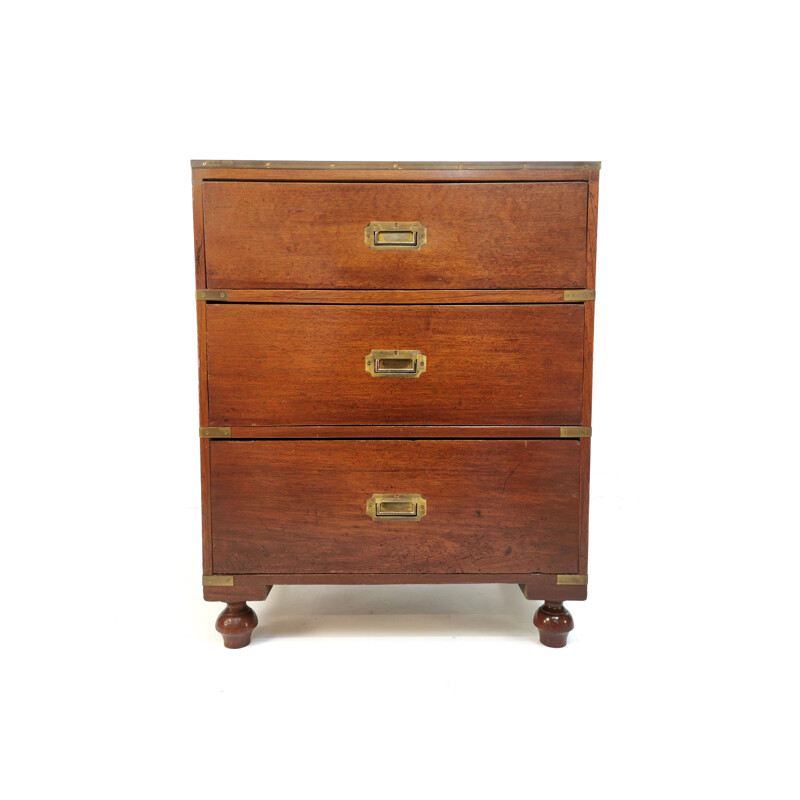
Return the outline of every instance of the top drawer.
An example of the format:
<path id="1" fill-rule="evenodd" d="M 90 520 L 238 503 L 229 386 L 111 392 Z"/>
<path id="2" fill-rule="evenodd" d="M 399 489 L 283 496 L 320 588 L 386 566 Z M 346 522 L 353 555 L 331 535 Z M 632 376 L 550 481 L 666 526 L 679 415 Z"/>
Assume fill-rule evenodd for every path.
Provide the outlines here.
<path id="1" fill-rule="evenodd" d="M 588 183 L 581 181 L 501 183 L 379 183 L 203 181 L 203 205 L 207 287 L 225 289 L 470 289 L 581 288 L 586 286 Z M 424 228 L 424 243 L 417 249 L 399 242 L 404 249 L 383 249 L 394 237 L 378 235 L 378 247 L 369 246 L 365 230 L 372 222 L 392 223 L 417 223 Z"/>

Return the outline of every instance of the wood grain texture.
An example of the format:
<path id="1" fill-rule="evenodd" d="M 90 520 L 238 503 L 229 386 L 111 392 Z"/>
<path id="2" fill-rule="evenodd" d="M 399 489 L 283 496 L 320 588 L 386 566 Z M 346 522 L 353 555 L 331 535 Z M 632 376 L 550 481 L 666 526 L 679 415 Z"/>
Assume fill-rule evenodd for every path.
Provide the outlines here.
<path id="1" fill-rule="evenodd" d="M 583 305 L 437 306 L 272 306 L 241 304 L 210 304 L 207 309 L 210 426 L 284 425 L 472 425 L 578 425 L 581 419 L 584 318 Z M 419 349 L 427 358 L 427 370 L 419 379 L 371 377 L 363 365 L 371 349 Z"/>
<path id="2" fill-rule="evenodd" d="M 514 183 L 475 183 L 434 184 L 233 182 L 204 182 L 203 198 L 207 281 L 209 288 L 427 289 L 572 288 L 586 286 L 587 182 Z M 372 221 L 418 221 L 427 227 L 427 245 L 415 251 L 371 250 L 364 242 L 364 228 Z"/>
<path id="3" fill-rule="evenodd" d="M 229 602 L 240 601 L 264 601 L 273 585 L 394 585 L 403 584 L 454 585 L 495 583 L 504 584 L 518 584 L 528 600 L 541 600 L 545 598 L 564 600 L 585 600 L 587 595 L 587 585 L 558 585 L 556 574 L 526 573 L 360 573 L 289 573 L 235 574 L 235 586 L 203 586 L 204 600 Z"/>
<path id="4" fill-rule="evenodd" d="M 262 601 L 266 599 L 272 588 L 272 582 L 260 580 L 255 576 L 247 576 L 247 580 L 237 580 L 236 586 L 203 586 L 204 599 L 208 601 L 238 602 L 243 601 Z"/>
<path id="5" fill-rule="evenodd" d="M 356 584 L 373 585 L 424 584 L 438 585 L 447 584 L 471 584 L 492 583 L 521 584 L 526 587 L 528 599 L 542 600 L 545 596 L 560 599 L 586 599 L 586 585 L 557 585 L 557 574 L 535 573 L 361 573 L 270 573 L 236 574 L 234 587 L 204 587 L 205 599 L 225 600 L 230 597 L 246 600 L 265 600 L 267 590 L 273 585 L 347 585 Z"/>
<path id="6" fill-rule="evenodd" d="M 265 598 L 272 584 L 521 583 L 527 596 L 548 600 L 539 617 L 556 645 L 566 641 L 565 631 L 547 628 L 567 624 L 562 601 L 586 598 L 586 585 L 557 585 L 557 573 L 587 573 L 590 439 L 560 440 L 560 425 L 591 425 L 595 303 L 563 304 L 564 288 L 595 288 L 599 166 L 506 164 L 482 169 L 401 164 L 392 167 L 236 168 L 232 165 L 193 166 L 193 184 L 196 288 L 227 289 L 229 303 L 264 308 L 271 316 L 226 316 L 225 304 L 197 303 L 201 425 L 232 425 L 232 436 L 254 441 L 201 440 L 204 574 L 235 574 L 235 586 L 204 586 L 205 599 L 237 604 Z M 427 349 L 398 339 L 407 332 L 439 348 L 449 345 L 448 357 L 417 380 L 371 379 L 363 369 L 363 358 L 371 348 Z M 429 244 L 415 252 L 372 252 L 363 242 L 363 227 L 372 220 L 422 221 L 428 228 Z M 365 514 L 366 495 L 382 490 L 421 491 L 429 501 L 429 514 L 419 522 L 374 522 Z M 207 370 L 207 327 L 228 337 L 215 343 L 213 384 L 225 419 L 213 417 Z M 422 487 L 373 486 L 378 479 L 428 481 L 451 513 L 446 523 Z M 550 307 L 573 308 L 578 316 L 555 321 L 526 315 L 536 303 L 548 316 Z M 207 278 L 205 222 L 210 223 L 219 270 Z M 463 381 L 456 367 L 466 351 L 478 356 L 477 374 Z M 363 494 L 356 505 L 338 505 L 341 490 Z M 357 352 L 357 379 L 342 365 Z M 375 330 L 399 341 L 373 342 Z M 554 414 L 555 404 L 564 412 L 572 402 L 572 418 Z M 205 193 L 216 203 L 205 220 Z M 346 352 L 330 343 L 344 337 Z M 493 374 L 492 352 L 502 362 Z M 285 362 L 300 352 L 300 365 Z"/>
<path id="7" fill-rule="evenodd" d="M 591 440 L 588 438 L 580 440 L 581 451 L 580 462 L 580 523 L 578 572 L 586 575 L 588 568 L 588 541 L 589 519 L 590 477 L 590 470 Z M 559 596 L 553 595 L 554 599 Z"/>
<path id="8" fill-rule="evenodd" d="M 592 411 L 594 328 L 596 301 L 589 301 L 584 304 L 584 354 L 582 412 L 582 426 L 592 426 Z M 587 439 L 581 443 L 581 517 L 579 551 L 579 571 L 585 573 L 588 567 L 590 481 L 591 441 Z M 596 288 L 596 264 L 599 188 L 598 182 L 594 180 L 589 183 L 587 241 L 587 287 L 592 289 Z M 552 595 L 553 599 L 558 599 L 558 595 Z"/>
<path id="9" fill-rule="evenodd" d="M 197 302 L 198 343 L 199 424 L 202 428 L 208 426 L 209 410 L 209 403 L 207 369 L 206 330 L 206 303 Z M 203 546 L 203 568 L 206 573 L 210 572 L 212 567 L 211 556 L 211 539 L 209 493 L 209 449 L 201 438 L 200 451 L 201 473 L 201 495 Z"/>
<path id="10" fill-rule="evenodd" d="M 201 510 L 202 532 L 202 568 L 204 574 L 213 574 L 213 556 L 211 538 L 210 472 L 210 440 L 201 438 L 200 443 L 201 485 Z"/>
<path id="11" fill-rule="evenodd" d="M 197 289 L 206 288 L 204 240 L 203 201 L 203 182 L 197 173 L 193 173 L 192 180 L 193 220 L 195 267 L 195 284 Z"/>
<path id="12" fill-rule="evenodd" d="M 588 187 L 587 239 L 587 289 L 596 289 L 596 264 L 598 217 L 599 203 L 599 183 L 596 179 L 589 182 Z"/>
<path id="13" fill-rule="evenodd" d="M 230 439 L 374 439 L 477 438 L 481 439 L 492 438 L 506 439 L 561 438 L 561 426 L 418 426 L 404 425 L 382 426 L 365 425 L 351 426 L 307 426 L 238 427 L 232 426 Z"/>
<path id="14" fill-rule="evenodd" d="M 558 303 L 564 302 L 564 290 L 558 289 L 526 290 L 325 290 L 303 289 L 296 290 L 284 289 L 227 289 L 229 302 L 261 303 L 322 304 L 453 304 Z"/>
<path id="15" fill-rule="evenodd" d="M 549 582 L 539 579 L 530 579 L 520 583 L 520 589 L 527 600 L 542 600 L 546 597 L 552 600 L 585 600 L 587 596 L 587 585 L 560 585 L 555 582 L 555 576 L 551 576 L 553 580 Z"/>
<path id="16" fill-rule="evenodd" d="M 200 447 L 201 482 L 202 557 L 203 573 L 210 574 L 213 566 L 212 561 L 210 504 L 210 468 L 208 443 L 201 440 Z M 193 173 L 192 185 L 194 246 L 195 258 L 195 284 L 197 289 L 205 288 L 206 281 L 203 220 L 202 182 L 197 173 Z M 208 426 L 208 394 L 206 336 L 206 303 L 196 302 L 198 346 L 199 426 Z"/>
<path id="17" fill-rule="evenodd" d="M 211 441 L 211 484 L 214 569 L 218 574 L 261 573 L 573 573 L 577 571 L 578 555 L 580 446 L 578 441 L 429 441 Z M 428 514 L 419 521 L 374 521 L 366 515 L 366 500 L 375 492 L 419 492 L 427 501 Z"/>

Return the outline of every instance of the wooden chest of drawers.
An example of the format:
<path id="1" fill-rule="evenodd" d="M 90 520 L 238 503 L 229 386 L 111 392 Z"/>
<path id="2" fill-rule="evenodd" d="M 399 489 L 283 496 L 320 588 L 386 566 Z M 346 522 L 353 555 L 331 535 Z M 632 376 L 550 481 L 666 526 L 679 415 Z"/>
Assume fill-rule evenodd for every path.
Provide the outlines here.
<path id="1" fill-rule="evenodd" d="M 361 163 L 196 161 L 192 162 L 199 348 L 204 597 L 227 603 L 216 624 L 227 648 L 247 645 L 257 620 L 247 600 L 264 600 L 274 584 L 518 583 L 527 598 L 545 600 L 533 619 L 544 645 L 563 647 L 574 624 L 562 602 L 586 598 L 595 253 L 599 163 Z"/>

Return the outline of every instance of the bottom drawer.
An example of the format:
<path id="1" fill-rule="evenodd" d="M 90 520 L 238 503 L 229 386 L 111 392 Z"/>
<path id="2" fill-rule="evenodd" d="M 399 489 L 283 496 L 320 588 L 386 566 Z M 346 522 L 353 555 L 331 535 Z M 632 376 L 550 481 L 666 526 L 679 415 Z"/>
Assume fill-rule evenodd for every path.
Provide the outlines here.
<path id="1" fill-rule="evenodd" d="M 316 440 L 211 441 L 211 530 L 214 573 L 394 573 L 570 573 L 578 570 L 580 491 L 580 442 L 576 440 Z"/>

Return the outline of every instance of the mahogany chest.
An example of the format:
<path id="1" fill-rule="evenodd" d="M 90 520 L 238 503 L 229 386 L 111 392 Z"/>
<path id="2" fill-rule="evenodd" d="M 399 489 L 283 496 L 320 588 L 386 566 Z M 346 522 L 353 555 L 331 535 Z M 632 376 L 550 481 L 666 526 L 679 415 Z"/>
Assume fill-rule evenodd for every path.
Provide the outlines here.
<path id="1" fill-rule="evenodd" d="M 204 597 L 227 604 L 216 623 L 226 647 L 247 646 L 257 621 L 248 600 L 264 600 L 275 584 L 518 583 L 527 598 L 545 601 L 533 617 L 543 645 L 563 647 L 574 622 L 562 602 L 586 598 L 598 163 L 365 163 L 192 161 L 199 359 Z"/>

